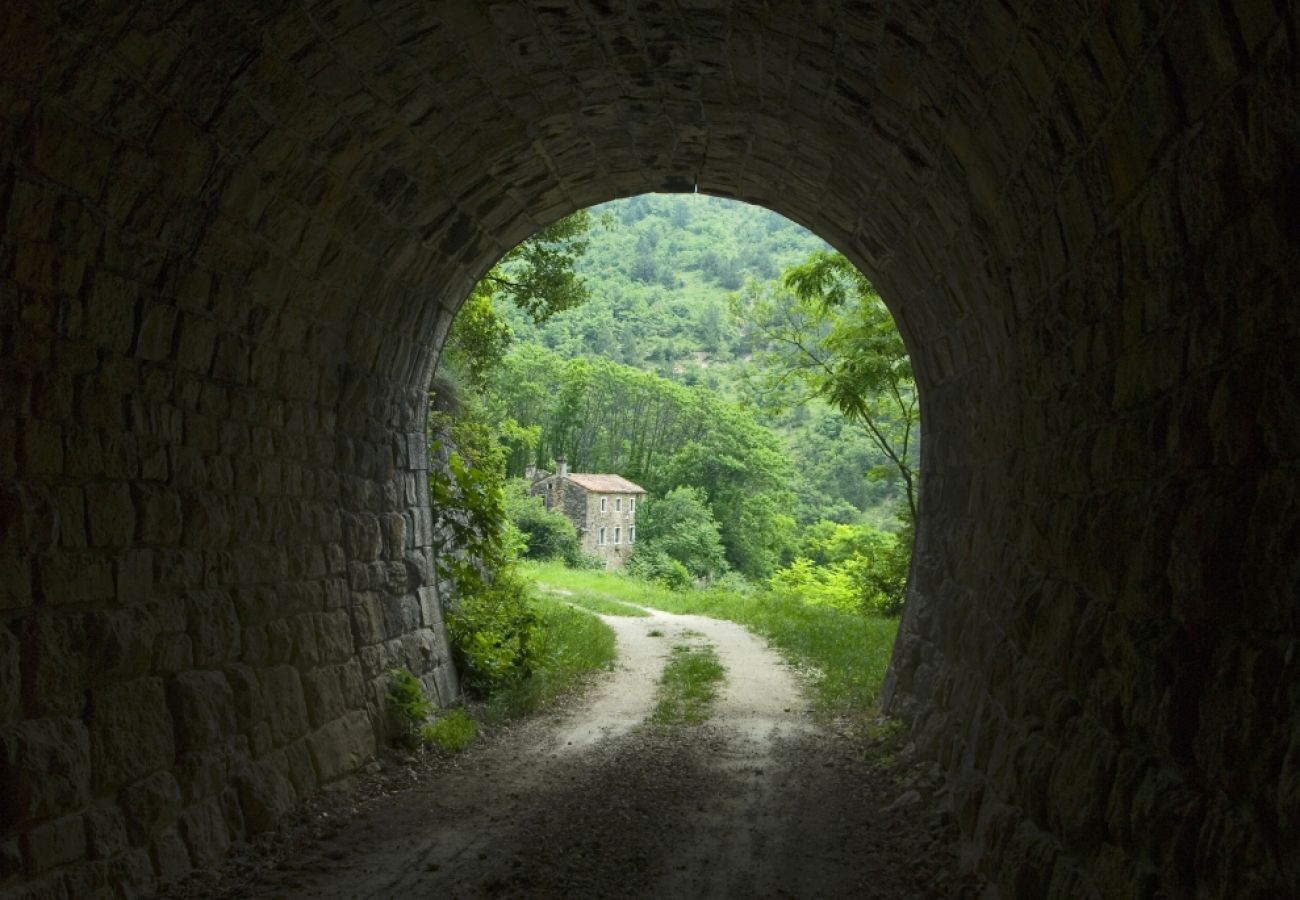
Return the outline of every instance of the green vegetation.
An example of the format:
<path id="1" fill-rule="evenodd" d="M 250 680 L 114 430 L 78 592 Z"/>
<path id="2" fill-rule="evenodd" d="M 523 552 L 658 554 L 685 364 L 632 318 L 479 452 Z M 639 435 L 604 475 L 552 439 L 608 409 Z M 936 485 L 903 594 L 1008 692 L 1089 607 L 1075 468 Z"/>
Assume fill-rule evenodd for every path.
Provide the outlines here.
<path id="1" fill-rule="evenodd" d="M 897 624 L 884 617 L 901 609 L 916 503 L 917 397 L 904 347 L 879 297 L 849 263 L 806 232 L 765 211 L 709 198 L 639 197 L 558 221 L 506 256 L 474 290 L 453 328 L 441 361 L 430 423 L 430 500 L 445 546 L 435 548 L 439 573 L 457 585 L 445 615 L 466 689 L 499 715 L 528 710 L 613 657 L 613 636 L 591 613 L 638 615 L 637 605 L 730 618 L 762 634 L 811 674 L 825 709 L 865 709 L 875 702 Z M 627 577 L 588 569 L 573 525 L 506 476 L 564 455 L 574 471 L 614 471 L 647 487 L 651 496 L 638 510 L 638 540 Z M 406 695 L 393 705 L 413 713 L 404 735 L 421 732 L 429 713 Z M 567 594 L 536 599 L 522 571 Z"/>
<path id="2" fill-rule="evenodd" d="M 711 644 L 677 644 L 672 647 L 672 654 L 661 676 L 657 705 L 649 721 L 662 725 L 699 724 L 707 719 L 709 706 L 716 695 L 718 684 L 724 679 L 725 671 Z"/>
<path id="3" fill-rule="evenodd" d="M 578 590 L 555 594 L 560 600 L 580 607 L 590 612 L 606 615 L 628 617 L 647 617 L 651 614 L 644 609 L 616 599 L 605 594 L 593 591 Z"/>
<path id="4" fill-rule="evenodd" d="M 420 734 L 424 743 L 447 753 L 457 753 L 467 748 L 478 737 L 478 723 L 462 709 L 454 709 L 421 728 Z"/>
<path id="5" fill-rule="evenodd" d="M 420 731 L 434 710 L 434 706 L 428 699 L 422 684 L 409 670 L 402 668 L 389 671 L 389 685 L 386 697 L 390 723 L 396 744 L 407 746 L 417 745 Z"/>
<path id="6" fill-rule="evenodd" d="M 526 565 L 523 574 L 550 589 L 574 589 L 579 585 L 632 603 L 671 612 L 701 614 L 737 622 L 760 634 L 810 678 L 819 708 L 828 713 L 867 712 L 876 704 L 897 629 L 897 620 L 877 615 L 843 612 L 769 591 L 752 591 L 748 596 L 726 587 L 677 591 L 621 573 L 567 570 L 561 565 Z"/>
<path id="7" fill-rule="evenodd" d="M 558 696 L 570 690 L 587 675 L 612 668 L 616 657 L 614 632 L 594 615 L 550 598 L 535 598 L 532 602 L 536 623 L 529 648 L 529 677 L 488 696 L 489 718 L 513 717 L 534 712 Z"/>

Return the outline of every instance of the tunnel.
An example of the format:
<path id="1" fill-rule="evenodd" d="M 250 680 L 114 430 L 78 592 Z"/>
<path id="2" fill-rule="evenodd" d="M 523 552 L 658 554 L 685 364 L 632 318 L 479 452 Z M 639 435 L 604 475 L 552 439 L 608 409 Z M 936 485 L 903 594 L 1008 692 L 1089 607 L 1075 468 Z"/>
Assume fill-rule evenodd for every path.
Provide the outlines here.
<path id="1" fill-rule="evenodd" d="M 893 311 L 913 358 L 926 424 L 918 543 L 883 704 L 944 771 L 965 861 L 999 898 L 1279 898 L 1300 885 L 1300 376 L 1300 204 L 1300 53 L 1295 6 L 1266 0 L 837 2 L 590 0 L 246 2 L 34 0 L 0 8 L 0 895 L 27 898 L 139 895 L 220 860 L 233 843 L 272 828 L 304 798 L 366 765 L 384 741 L 384 673 L 406 665 L 442 703 L 456 698 L 435 559 L 447 536 L 427 501 L 426 392 L 452 317 L 476 280 L 512 246 L 570 211 L 641 192 L 700 192 L 761 204 L 813 230 L 867 273 Z"/>

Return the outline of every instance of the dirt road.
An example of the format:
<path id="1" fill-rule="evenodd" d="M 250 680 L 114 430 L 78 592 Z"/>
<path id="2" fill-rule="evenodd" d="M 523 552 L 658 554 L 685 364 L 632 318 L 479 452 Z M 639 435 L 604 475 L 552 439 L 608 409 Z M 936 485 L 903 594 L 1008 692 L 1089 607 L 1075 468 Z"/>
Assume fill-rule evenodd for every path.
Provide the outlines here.
<path id="1" fill-rule="evenodd" d="M 789 897 L 916 898 L 956 896 L 950 841 L 939 814 L 910 781 L 917 771 L 884 767 L 853 740 L 813 724 L 798 678 L 777 655 L 738 625 L 701 617 L 656 613 L 648 618 L 604 618 L 618 636 L 619 666 L 585 700 L 516 728 L 492 745 L 469 753 L 459 764 L 399 794 L 365 805 L 342 827 L 241 885 L 230 884 L 224 896 L 292 898 L 507 897 L 549 898 L 716 897 Z M 707 724 L 669 728 L 644 724 L 654 705 L 657 681 L 672 646 L 683 641 L 711 642 L 728 673 Z"/>

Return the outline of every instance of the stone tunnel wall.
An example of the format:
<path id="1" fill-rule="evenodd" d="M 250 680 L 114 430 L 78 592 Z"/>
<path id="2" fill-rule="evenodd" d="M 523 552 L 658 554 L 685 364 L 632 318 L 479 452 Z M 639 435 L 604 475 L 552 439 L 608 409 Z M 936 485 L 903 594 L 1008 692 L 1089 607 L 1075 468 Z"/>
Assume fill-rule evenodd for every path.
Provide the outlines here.
<path id="1" fill-rule="evenodd" d="M 307 4 L 160 2 L 147 4 L 15 3 L 0 8 L 0 892 L 80 898 L 107 884 L 144 887 L 215 859 L 230 841 L 267 826 L 298 797 L 360 765 L 382 736 L 382 672 L 399 663 L 417 669 L 444 698 L 453 693 L 433 574 L 434 521 L 424 502 L 423 395 L 455 307 L 501 252 L 560 214 L 641 190 L 703 190 L 764 204 L 814 229 L 865 269 L 895 311 L 919 373 L 926 427 L 919 545 L 888 696 L 952 776 L 967 857 L 1008 898 L 1280 896 L 1299 880 L 1293 837 L 1300 825 L 1300 679 L 1297 675 L 1297 273 L 1297 31 L 1292 12 L 1258 0 L 1132 3 L 911 2 L 786 4 L 444 3 L 344 0 Z"/>

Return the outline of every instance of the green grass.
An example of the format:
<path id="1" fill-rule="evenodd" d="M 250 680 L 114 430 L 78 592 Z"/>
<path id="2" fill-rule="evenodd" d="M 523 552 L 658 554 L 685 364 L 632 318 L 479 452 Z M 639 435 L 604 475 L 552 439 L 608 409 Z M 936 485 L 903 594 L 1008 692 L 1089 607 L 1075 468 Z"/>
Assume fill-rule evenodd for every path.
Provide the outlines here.
<path id="1" fill-rule="evenodd" d="M 517 685 L 495 693 L 488 701 L 488 718 L 500 719 L 528 714 L 575 686 L 584 675 L 612 668 L 616 657 L 614 633 L 611 628 L 590 613 L 549 597 L 536 597 L 533 602 L 539 621 L 533 636 L 533 664 L 529 676 Z"/>
<path id="2" fill-rule="evenodd" d="M 606 594 L 583 590 L 567 590 L 562 594 L 553 590 L 548 592 L 539 585 L 539 589 L 564 602 L 579 606 L 591 612 L 605 615 L 631 617 L 646 617 L 651 614 L 644 609 L 615 599 Z"/>
<path id="3" fill-rule="evenodd" d="M 577 571 L 550 565 L 526 567 L 525 574 L 555 588 L 592 590 L 620 600 L 670 612 L 700 614 L 738 622 L 766 639 L 812 678 L 818 708 L 827 713 L 868 712 L 875 708 L 898 626 L 896 619 L 839 612 L 825 607 L 815 607 L 760 591 L 748 596 L 721 590 L 677 592 L 615 572 L 596 570 Z"/>
<path id="4" fill-rule="evenodd" d="M 433 745 L 446 752 L 453 753 L 459 752 L 469 746 L 478 736 L 478 723 L 462 709 L 454 709 L 421 729 L 421 737 L 424 742 Z"/>
<path id="5" fill-rule="evenodd" d="M 672 655 L 661 676 L 658 701 L 651 718 L 652 722 L 665 725 L 686 724 L 699 724 L 707 719 L 709 706 L 716 695 L 717 687 L 726 673 L 711 644 L 679 644 L 672 647 Z"/>

